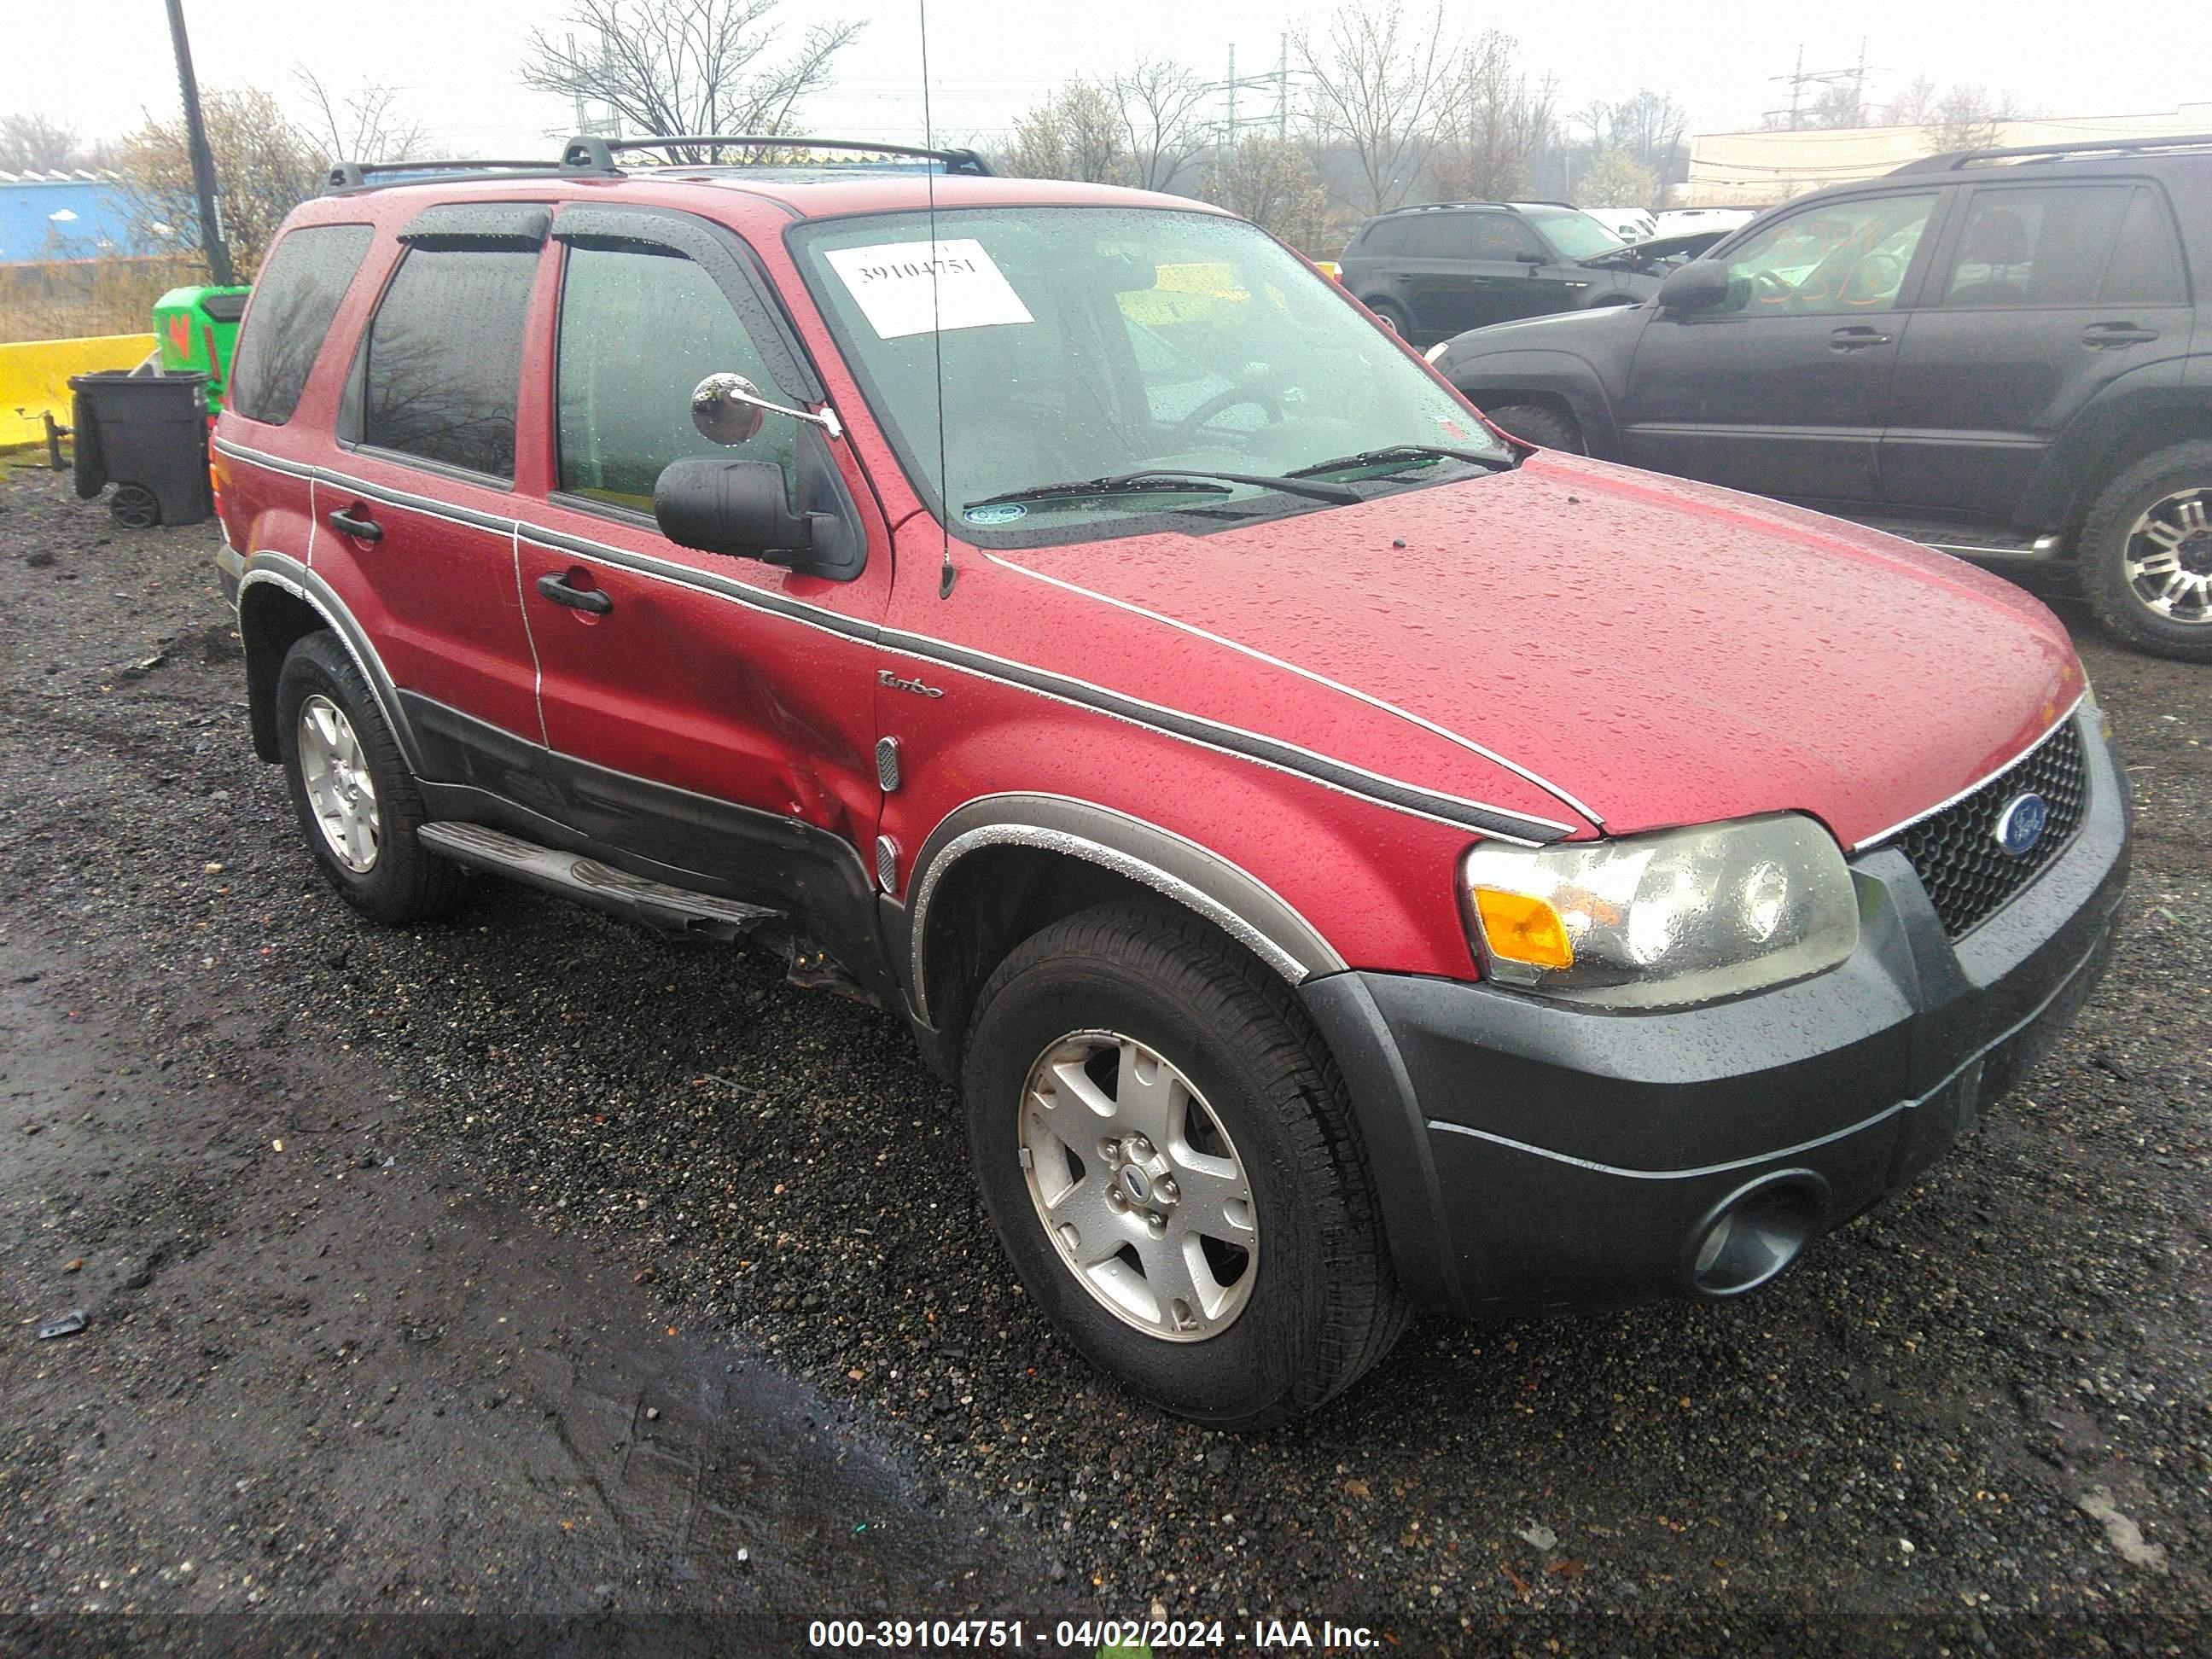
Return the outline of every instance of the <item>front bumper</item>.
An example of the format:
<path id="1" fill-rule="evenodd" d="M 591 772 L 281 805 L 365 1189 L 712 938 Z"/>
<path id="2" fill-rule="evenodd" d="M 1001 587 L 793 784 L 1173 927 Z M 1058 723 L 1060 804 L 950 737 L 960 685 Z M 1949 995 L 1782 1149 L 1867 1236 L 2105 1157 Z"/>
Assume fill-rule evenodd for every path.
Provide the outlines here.
<path id="1" fill-rule="evenodd" d="M 1918 1175 L 2039 1060 L 2094 988 L 2107 958 L 2128 866 L 2129 813 L 2124 781 L 2093 706 L 2079 710 L 2087 780 L 2083 819 L 2070 844 L 2008 902 L 1957 941 L 1948 940 L 1905 854 L 1892 845 L 1852 860 L 1861 909 L 1861 945 L 1849 962 L 1812 980 L 1725 1003 L 1674 1012 L 1606 1014 L 1480 984 L 1370 972 L 1309 981 L 1301 992 L 1344 1071 L 1369 1142 L 1399 1278 L 1419 1300 L 1465 1311 L 1617 1305 L 1663 1296 L 1727 1293 L 1698 1259 L 1713 1219 L 1752 1188 L 1785 1196 L 1808 1234 L 1828 1231 Z"/>

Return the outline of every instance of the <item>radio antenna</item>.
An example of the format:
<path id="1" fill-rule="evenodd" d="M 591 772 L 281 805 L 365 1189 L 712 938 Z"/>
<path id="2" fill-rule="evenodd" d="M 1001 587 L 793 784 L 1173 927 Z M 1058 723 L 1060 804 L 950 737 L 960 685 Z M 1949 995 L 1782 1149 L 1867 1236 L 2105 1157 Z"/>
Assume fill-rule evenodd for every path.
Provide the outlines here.
<path id="1" fill-rule="evenodd" d="M 951 508 L 949 496 L 941 317 L 939 307 L 939 256 L 934 199 L 934 182 L 939 163 L 933 159 L 925 161 L 929 247 L 928 263 L 932 295 L 932 337 L 934 357 L 939 471 L 941 560 L 939 588 L 940 600 L 951 596 L 957 574 L 951 554 L 949 523 Z M 925 149 L 935 149 L 931 106 L 926 0 L 917 0 L 921 46 Z"/>

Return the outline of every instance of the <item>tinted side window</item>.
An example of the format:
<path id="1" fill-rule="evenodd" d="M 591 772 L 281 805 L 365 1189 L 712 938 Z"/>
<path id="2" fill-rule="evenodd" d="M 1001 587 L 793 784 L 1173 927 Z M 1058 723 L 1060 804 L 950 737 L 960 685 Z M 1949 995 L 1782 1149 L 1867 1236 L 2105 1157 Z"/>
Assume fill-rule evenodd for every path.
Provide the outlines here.
<path id="1" fill-rule="evenodd" d="M 361 224 L 302 227 L 283 234 L 264 263 L 255 284 L 252 326 L 242 331 L 230 378 L 229 408 L 251 419 L 279 425 L 291 418 L 338 307 L 373 240 L 373 228 Z"/>
<path id="2" fill-rule="evenodd" d="M 1358 251 L 1364 256 L 1383 257 L 1403 252 L 1407 237 L 1407 222 L 1402 219 L 1389 219 L 1371 222 L 1359 245 Z"/>
<path id="3" fill-rule="evenodd" d="M 2171 218 L 2156 191 L 2142 186 L 2135 189 L 2098 296 L 2103 302 L 2175 306 L 2185 304 L 2187 288 Z"/>
<path id="4" fill-rule="evenodd" d="M 1469 220 L 1474 216 L 1462 213 L 1432 213 L 1409 216 L 1404 254 L 1410 258 L 1471 258 L 1474 246 Z"/>
<path id="5" fill-rule="evenodd" d="M 1549 263 L 1549 257 L 1528 227 L 1503 213 L 1474 215 L 1474 258 L 1480 260 L 1519 263 Z"/>
<path id="6" fill-rule="evenodd" d="M 2132 191 L 2126 185 L 1978 189 L 1971 201 L 1942 301 L 1946 308 L 2087 304 L 2094 301 Z"/>
<path id="7" fill-rule="evenodd" d="M 364 443 L 503 478 L 513 477 L 518 388 L 527 305 L 538 256 L 535 250 L 415 247 L 408 252 L 370 325 L 366 362 Z"/>
<path id="8" fill-rule="evenodd" d="M 1841 314 L 1893 308 L 1937 198 L 1931 193 L 1888 196 L 1829 204 L 1778 220 L 1737 246 L 1727 258 L 1731 285 L 1725 308 L 1751 315 Z"/>
<path id="9" fill-rule="evenodd" d="M 612 250 L 579 246 L 569 248 L 564 269 L 557 370 L 558 487 L 563 491 L 647 512 L 659 471 L 678 458 L 715 455 L 776 461 L 789 478 L 801 425 L 783 416 L 768 416 L 757 437 L 736 449 L 723 448 L 699 434 L 690 420 L 690 398 L 696 383 L 713 372 L 732 371 L 753 381 L 766 398 L 783 396 L 733 311 L 707 272 L 687 258 L 629 248 Z"/>

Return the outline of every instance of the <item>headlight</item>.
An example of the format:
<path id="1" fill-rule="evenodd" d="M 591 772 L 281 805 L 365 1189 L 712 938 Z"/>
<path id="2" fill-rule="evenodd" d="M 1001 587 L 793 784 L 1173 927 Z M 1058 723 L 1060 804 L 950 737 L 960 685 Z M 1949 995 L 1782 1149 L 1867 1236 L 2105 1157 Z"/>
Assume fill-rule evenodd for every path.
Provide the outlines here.
<path id="1" fill-rule="evenodd" d="M 1449 338 L 1431 346 L 1423 354 L 1425 361 L 1431 364 L 1436 363 L 1446 351 L 1451 342 Z"/>
<path id="2" fill-rule="evenodd" d="M 1813 819 L 1781 815 L 1610 840 L 1523 848 L 1479 844 L 1462 862 L 1462 890 L 1470 928 L 1490 976 L 1499 982 L 1605 1007 L 1656 1007 L 1701 1002 L 1763 988 L 1820 972 L 1847 959 L 1856 945 L 1857 912 L 1853 882 L 1836 841 Z"/>

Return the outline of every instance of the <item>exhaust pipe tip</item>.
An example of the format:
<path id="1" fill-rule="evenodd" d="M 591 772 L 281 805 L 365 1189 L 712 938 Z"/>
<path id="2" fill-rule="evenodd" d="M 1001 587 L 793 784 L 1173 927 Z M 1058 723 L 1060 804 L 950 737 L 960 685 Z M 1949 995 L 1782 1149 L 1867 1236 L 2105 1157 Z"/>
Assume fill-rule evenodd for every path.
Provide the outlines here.
<path id="1" fill-rule="evenodd" d="M 1687 1278 L 1693 1292 L 1701 1297 L 1720 1299 L 1745 1294 L 1765 1285 L 1790 1266 L 1820 1230 L 1828 1206 L 1827 1183 L 1813 1170 L 1799 1169 L 1771 1173 L 1743 1187 L 1717 1204 L 1692 1231 Z"/>

